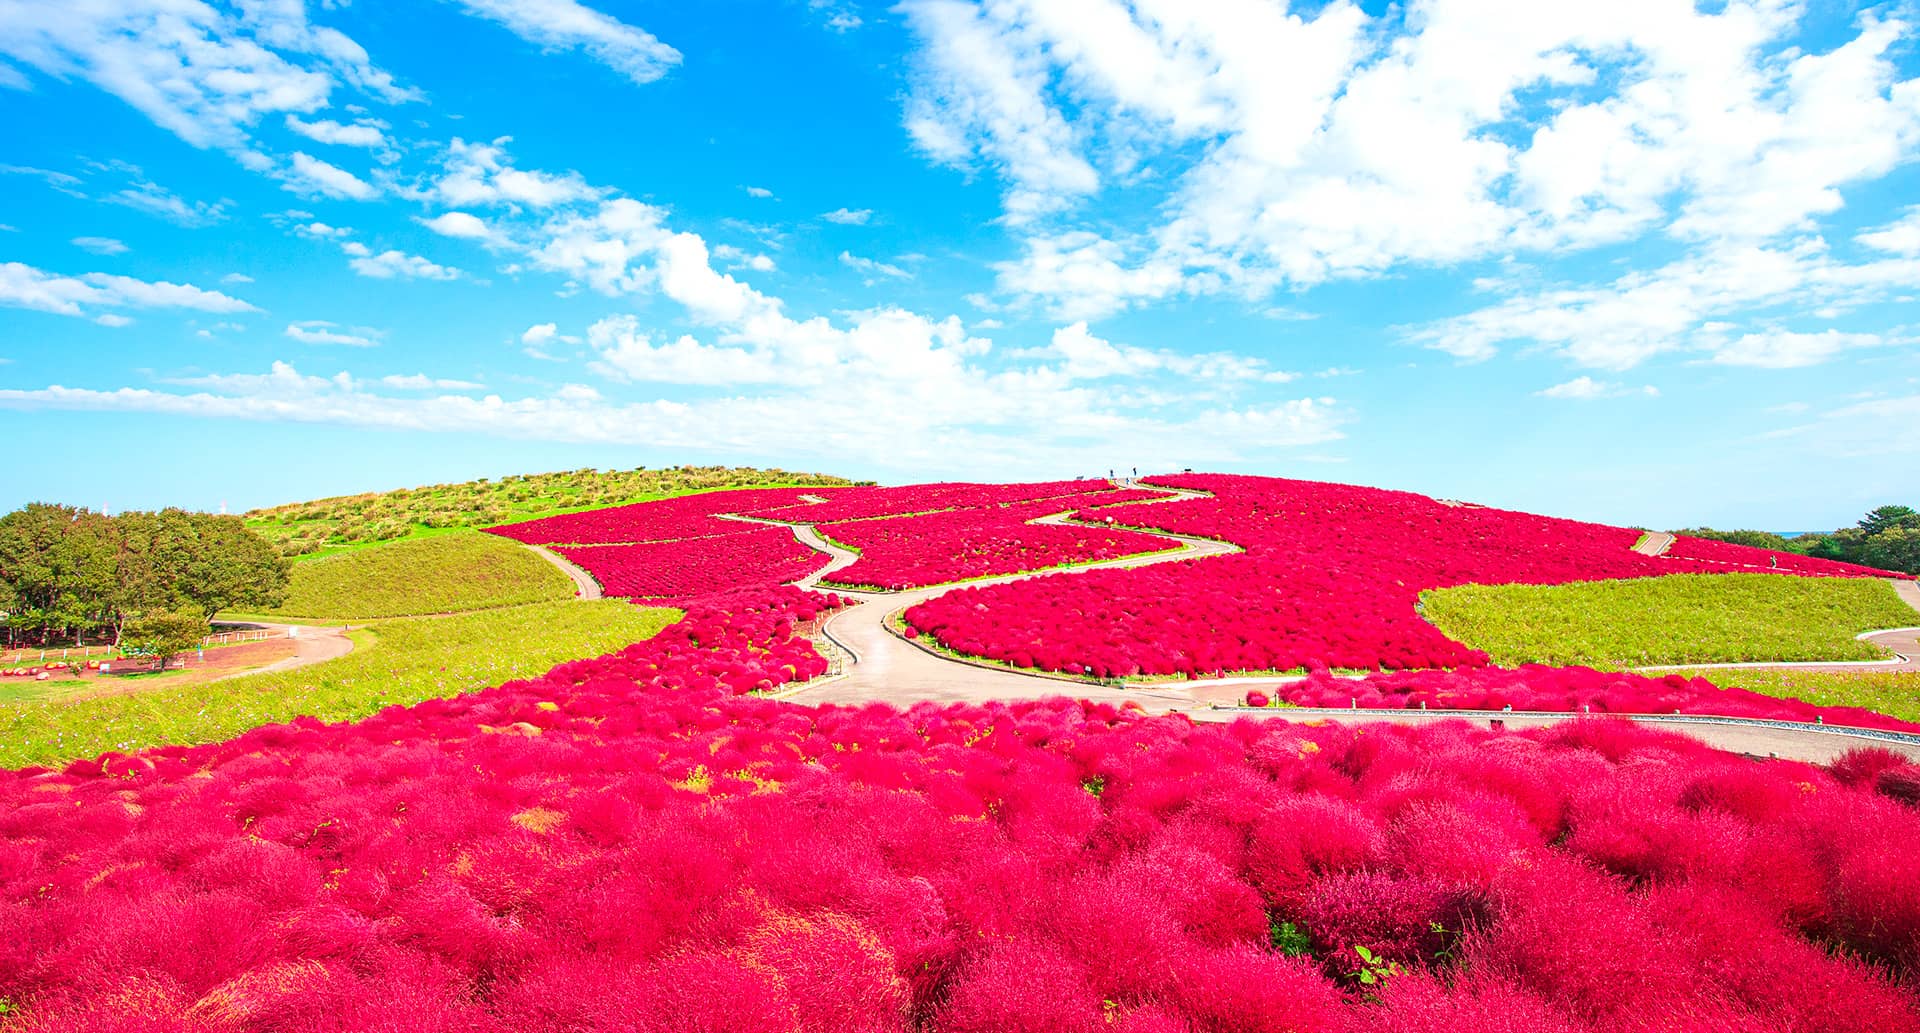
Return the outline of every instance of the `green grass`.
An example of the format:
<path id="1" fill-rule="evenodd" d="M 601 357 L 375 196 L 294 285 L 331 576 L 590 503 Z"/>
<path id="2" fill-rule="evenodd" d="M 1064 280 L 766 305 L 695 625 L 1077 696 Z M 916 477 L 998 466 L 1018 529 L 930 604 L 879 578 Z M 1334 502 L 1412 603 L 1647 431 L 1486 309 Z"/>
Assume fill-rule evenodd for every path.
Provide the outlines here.
<path id="1" fill-rule="evenodd" d="M 245 514 L 248 526 L 278 544 L 284 553 L 295 556 L 326 556 L 387 541 L 426 539 L 461 528 L 479 527 L 710 490 L 745 487 L 832 487 L 854 483 L 838 477 L 771 469 L 684 466 L 659 469 L 599 471 L 589 469 L 517 476 L 323 499 L 257 510 Z"/>
<path id="2" fill-rule="evenodd" d="M 307 715 L 331 722 L 361 719 L 386 706 L 475 691 L 511 680 L 538 676 L 560 662 L 602 654 L 651 636 L 680 616 L 679 611 L 608 601 L 568 602 L 505 608 L 445 617 L 404 618 L 384 621 L 354 633 L 355 650 L 346 657 L 293 670 L 244 676 L 215 682 L 153 688 L 123 695 L 44 703 L 0 701 L 0 767 L 50 765 L 111 750 L 125 751 L 166 744 L 194 744 L 224 740 L 251 728 Z"/>
<path id="3" fill-rule="evenodd" d="M 1724 687 L 1738 687 L 1769 696 L 1799 699 L 1818 706 L 1841 706 L 1860 707 L 1903 720 L 1920 722 L 1920 673 L 1886 671 L 1828 672 L 1781 670 L 1747 670 L 1699 669 L 1685 672 L 1690 676 L 1700 676 Z"/>
<path id="4" fill-rule="evenodd" d="M 396 541 L 294 565 L 286 602 L 263 615 L 353 620 L 465 611 L 570 599 L 574 594 L 573 582 L 552 564 L 518 543 L 466 528 L 428 538 Z"/>
<path id="5" fill-rule="evenodd" d="M 1745 573 L 1690 575 L 1545 586 L 1466 586 L 1423 593 L 1422 614 L 1448 636 L 1489 653 L 1498 664 L 1537 663 L 1610 667 L 1758 661 L 1862 660 L 1883 658 L 1885 652 L 1853 637 L 1864 631 L 1920 624 L 1920 614 L 1899 599 L 1889 584 L 1879 579 L 1809 578 Z"/>

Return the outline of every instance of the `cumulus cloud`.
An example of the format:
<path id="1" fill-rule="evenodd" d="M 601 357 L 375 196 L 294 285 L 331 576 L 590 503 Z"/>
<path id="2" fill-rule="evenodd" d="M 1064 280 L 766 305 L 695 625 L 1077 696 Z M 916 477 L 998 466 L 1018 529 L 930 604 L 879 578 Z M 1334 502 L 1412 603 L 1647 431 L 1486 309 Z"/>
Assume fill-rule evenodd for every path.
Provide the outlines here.
<path id="1" fill-rule="evenodd" d="M 392 249 L 377 253 L 358 241 L 350 241 L 342 245 L 342 249 L 349 257 L 349 265 L 358 275 L 379 279 L 411 279 L 452 280 L 460 278 L 463 274 L 459 269 L 440 265 L 420 256 Z"/>
<path id="2" fill-rule="evenodd" d="M 866 286 L 872 286 L 882 278 L 909 279 L 913 278 L 913 273 L 896 265 L 855 255 L 843 250 L 839 256 L 839 263 L 863 275 Z"/>
<path id="3" fill-rule="evenodd" d="M 114 255 L 126 253 L 131 249 L 120 240 L 94 236 L 82 236 L 71 239 L 73 245 L 97 255 Z"/>
<path id="4" fill-rule="evenodd" d="M 460 239 L 485 240 L 490 238 L 491 232 L 485 222 L 477 217 L 465 212 L 451 211 L 430 219 L 416 218 L 417 222 L 436 233 L 445 236 Z"/>
<path id="5" fill-rule="evenodd" d="M 388 375 L 380 378 L 379 383 L 390 388 L 412 391 L 438 390 L 467 391 L 482 389 L 486 385 L 474 381 L 446 378 L 433 378 L 420 373 L 410 375 Z"/>
<path id="6" fill-rule="evenodd" d="M 866 225 L 870 220 L 873 212 L 869 209 L 850 210 L 843 207 L 826 213 L 821 216 L 826 221 L 843 225 Z"/>
<path id="7" fill-rule="evenodd" d="M 424 189 L 414 192 L 415 199 L 435 200 L 453 207 L 495 206 L 549 208 L 600 197 L 606 192 L 591 186 L 576 171 L 559 174 L 517 169 L 512 165 L 504 147 L 511 139 L 505 136 L 488 143 L 470 143 L 455 137 L 443 158 L 444 172 Z"/>
<path id="8" fill-rule="evenodd" d="M 1003 218 L 1022 238 L 1024 256 L 1001 267 L 1001 291 L 1068 315 L 1095 316 L 1176 294 L 1263 297 L 1275 290 L 1530 250 L 1557 253 L 1659 233 L 1682 242 L 1757 242 L 1806 230 L 1841 206 L 1843 188 L 1884 175 L 1920 153 L 1920 80 L 1903 79 L 1894 55 L 1909 26 L 1895 18 L 1869 14 L 1835 43 L 1807 48 L 1796 37 L 1809 7 L 1754 0 L 1715 5 L 1519 5 L 1433 0 L 1414 18 L 1333 2 L 1308 11 L 1225 0 L 1143 5 L 1122 0 L 908 0 L 899 7 L 919 41 L 904 118 L 914 143 L 931 161 L 995 175 L 1004 183 Z M 1132 190 L 1128 204 L 1101 203 L 1116 190 Z"/>
<path id="9" fill-rule="evenodd" d="M 306 121 L 293 114 L 285 116 L 285 123 L 290 130 L 317 142 L 334 145 L 379 149 L 387 147 L 389 142 L 385 134 L 387 124 L 377 119 L 365 118 L 346 124 L 329 119 Z"/>
<path id="10" fill-rule="evenodd" d="M 18 262 L 0 263 L 0 306 L 29 309 L 70 316 L 94 316 L 98 308 L 181 308 L 207 312 L 226 313 L 259 311 L 252 305 L 219 292 L 163 281 L 149 282 L 130 277 L 95 272 L 73 277 L 49 272 Z"/>
<path id="11" fill-rule="evenodd" d="M 1710 362 L 1724 365 L 1779 369 L 1813 366 L 1833 359 L 1846 350 L 1876 347 L 1888 343 L 1881 335 L 1869 333 L 1846 333 L 1832 329 L 1811 333 L 1772 328 L 1760 332 L 1748 333 L 1724 342 L 1714 349 Z"/>

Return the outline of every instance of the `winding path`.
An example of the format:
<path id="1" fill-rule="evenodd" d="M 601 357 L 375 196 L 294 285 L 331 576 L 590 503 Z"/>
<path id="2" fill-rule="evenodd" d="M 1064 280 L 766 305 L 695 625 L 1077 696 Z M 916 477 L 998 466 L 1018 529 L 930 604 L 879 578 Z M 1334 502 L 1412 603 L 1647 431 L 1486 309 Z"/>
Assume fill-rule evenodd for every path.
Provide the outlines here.
<path id="1" fill-rule="evenodd" d="M 295 644 L 295 654 L 261 667 L 222 676 L 217 681 L 294 669 L 343 657 L 353 650 L 353 641 L 347 636 L 348 626 L 289 625 L 253 622 L 246 622 L 264 629 L 280 631 L 282 637 L 290 638 Z"/>
<path id="2" fill-rule="evenodd" d="M 576 587 L 576 598 L 582 600 L 598 600 L 604 597 L 601 585 L 587 572 L 564 557 L 543 546 L 521 543 L 527 548 L 538 554 L 569 577 Z"/>
<path id="3" fill-rule="evenodd" d="M 781 698 L 808 705 L 884 703 L 901 707 L 921 703 L 977 703 L 1063 696 L 1108 703 L 1133 702 L 1151 713 L 1184 712 L 1195 720 L 1223 722 L 1246 718 L 1302 722 L 1363 720 L 1418 724 L 1441 720 L 1481 721 L 1511 729 L 1546 726 L 1581 715 L 1543 712 L 1363 710 L 1299 708 L 1246 708 L 1235 705 L 1248 686 L 1285 684 L 1290 678 L 1236 678 L 1112 686 L 958 659 L 910 642 L 887 629 L 892 615 L 955 589 L 1112 568 L 1137 567 L 1242 551 L 1232 543 L 1142 530 L 1181 543 L 1179 548 L 1140 556 L 891 593 L 828 589 L 856 602 L 832 615 L 822 628 L 825 635 L 853 658 L 846 672 L 787 692 Z M 1757 756 L 1825 763 L 1860 745 L 1882 745 L 1920 761 L 1920 736 L 1804 723 L 1681 715 L 1618 715 L 1639 723 L 1689 735 L 1715 748 Z M 831 557 L 826 566 L 793 584 L 807 589 L 859 559 L 857 554 L 829 542 L 810 524 L 790 524 L 736 516 L 731 519 L 789 527 L 800 542 Z M 1154 505 L 1207 497 L 1202 493 L 1151 486 L 1172 497 L 1133 504 Z M 1920 584 L 1895 583 L 1903 598 L 1920 610 Z M 1066 523 L 1071 509 L 1034 522 Z M 1904 652 L 1908 658 L 1920 653 L 1920 642 Z M 1122 479 L 1121 487 L 1148 487 Z"/>

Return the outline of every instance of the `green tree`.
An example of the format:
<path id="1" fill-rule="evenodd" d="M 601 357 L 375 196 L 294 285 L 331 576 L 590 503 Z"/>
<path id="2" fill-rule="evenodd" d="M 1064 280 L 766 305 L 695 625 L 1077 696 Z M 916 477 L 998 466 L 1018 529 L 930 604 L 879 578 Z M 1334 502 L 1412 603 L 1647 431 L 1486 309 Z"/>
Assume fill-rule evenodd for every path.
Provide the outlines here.
<path id="1" fill-rule="evenodd" d="M 1870 511 L 1856 526 L 1870 538 L 1897 529 L 1920 529 L 1920 513 L 1910 507 L 1899 505 L 1885 505 Z"/>
<path id="2" fill-rule="evenodd" d="M 144 615 L 127 624 L 121 648 L 127 652 L 158 657 L 160 668 L 164 670 L 170 658 L 200 645 L 209 631 L 209 622 L 195 612 L 162 612 Z"/>
<path id="3" fill-rule="evenodd" d="M 1914 527 L 1894 527 L 1866 538 L 1859 550 L 1859 562 L 1884 569 L 1920 574 L 1920 526 Z"/>

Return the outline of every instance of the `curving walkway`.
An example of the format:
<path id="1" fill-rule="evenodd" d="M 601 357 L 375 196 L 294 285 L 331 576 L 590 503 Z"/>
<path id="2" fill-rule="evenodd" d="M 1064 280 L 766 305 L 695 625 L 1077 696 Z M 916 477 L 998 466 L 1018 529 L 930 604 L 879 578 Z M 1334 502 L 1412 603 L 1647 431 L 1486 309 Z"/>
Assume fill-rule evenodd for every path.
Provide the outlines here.
<path id="1" fill-rule="evenodd" d="M 1675 536 L 1669 533 L 1648 531 L 1632 547 L 1632 551 L 1646 555 L 1656 557 L 1664 555 L 1672 546 L 1675 542 Z"/>
<path id="2" fill-rule="evenodd" d="M 1652 672 L 1699 669 L 1778 670 L 1824 673 L 1868 672 L 1881 673 L 1920 673 L 1920 627 L 1904 627 L 1865 632 L 1856 636 L 1857 640 L 1870 642 L 1893 654 L 1890 659 L 1858 661 L 1744 662 L 1705 663 L 1638 667 L 1635 671 Z M 1905 579 L 1888 578 L 1896 595 L 1920 613 L 1920 583 Z"/>
<path id="3" fill-rule="evenodd" d="M 236 672 L 213 680 L 224 680 L 293 669 L 343 657 L 352 651 L 354 642 L 347 636 L 348 626 L 288 625 L 253 622 L 246 622 L 268 630 L 277 630 L 295 643 L 295 655 L 251 670 Z"/>
<path id="4" fill-rule="evenodd" d="M 601 585 L 587 572 L 564 557 L 543 546 L 521 543 L 567 575 L 576 587 L 576 598 L 582 600 L 598 600 L 604 597 Z"/>
<path id="5" fill-rule="evenodd" d="M 1289 678 L 1233 678 L 1111 686 L 1036 672 L 1026 672 L 950 657 L 904 639 L 887 628 L 892 615 L 954 589 L 1118 567 L 1135 567 L 1242 551 L 1231 543 L 1147 530 L 1140 532 L 1179 541 L 1180 548 L 1116 560 L 890 593 L 827 589 L 856 602 L 828 618 L 823 633 L 853 658 L 846 672 L 782 694 L 784 699 L 809 705 L 967 703 L 1035 699 L 1065 695 L 1096 702 L 1131 703 L 1153 713 L 1181 712 L 1198 721 L 1223 722 L 1244 718 L 1306 722 L 1363 720 L 1410 724 L 1447 720 L 1486 721 L 1505 728 L 1541 727 L 1582 715 L 1540 712 L 1361 710 L 1290 708 L 1245 708 L 1237 705 L 1247 686 L 1284 684 Z M 1920 760 L 1920 737 L 1869 729 L 1693 715 L 1616 715 L 1644 724 L 1686 734 L 1716 748 L 1757 756 L 1824 764 L 1860 745 L 1880 745 Z M 831 557 L 825 567 L 792 584 L 813 589 L 828 575 L 855 562 L 859 555 L 828 542 L 813 526 L 735 516 L 738 520 L 789 527 L 800 542 Z M 1120 487 L 1149 487 L 1172 496 L 1136 505 L 1169 504 L 1207 494 L 1120 481 Z M 1920 610 L 1920 584 L 1895 584 L 1905 599 Z M 1066 524 L 1072 510 L 1034 521 Z M 1905 656 L 1920 654 L 1920 643 Z"/>

